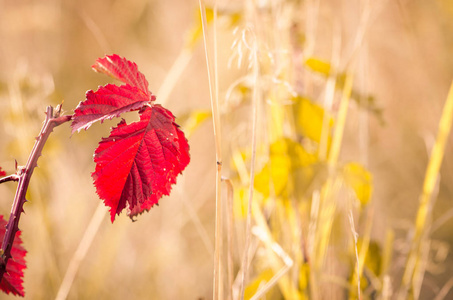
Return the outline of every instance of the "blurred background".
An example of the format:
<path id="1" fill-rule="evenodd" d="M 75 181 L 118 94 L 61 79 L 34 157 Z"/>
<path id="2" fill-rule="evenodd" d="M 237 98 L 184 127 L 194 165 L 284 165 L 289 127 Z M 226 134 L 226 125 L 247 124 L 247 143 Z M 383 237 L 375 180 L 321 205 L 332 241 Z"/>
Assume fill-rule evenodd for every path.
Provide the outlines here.
<path id="1" fill-rule="evenodd" d="M 250 106 L 237 110 L 226 101 L 229 87 L 248 70 L 244 62 L 237 68 L 235 54 L 239 29 L 251 21 L 255 31 L 269 37 L 270 47 L 278 48 L 278 38 L 293 30 L 308 33 L 301 37 L 302 53 L 333 64 L 337 55 L 337 68 L 346 68 L 352 56 L 356 61 L 354 89 L 374 98 L 363 107 L 352 101 L 346 124 L 340 161 L 360 161 L 373 175 L 372 204 L 374 215 L 371 237 L 382 244 L 389 229 L 395 233 L 393 269 L 390 273 L 397 286 L 402 273 L 408 240 L 411 235 L 430 151 L 435 141 L 438 124 L 453 75 L 453 2 L 446 0 L 349 1 L 341 0 L 322 1 L 306 0 L 247 1 L 252 4 L 247 8 L 242 1 L 219 1 L 218 40 L 218 56 L 220 103 L 230 108 L 222 117 L 224 140 L 224 177 L 235 177 L 230 139 L 238 136 L 242 148 L 250 148 Z M 94 167 L 92 155 L 101 137 L 105 137 L 118 120 L 95 124 L 90 130 L 72 135 L 68 123 L 56 128 L 47 143 L 34 174 L 20 224 L 24 245 L 28 252 L 25 276 L 25 299 L 52 299 L 56 297 L 68 267 L 96 211 L 104 216 L 84 257 L 68 293 L 68 299 L 212 299 L 212 284 L 215 211 L 215 150 L 211 118 L 196 123 L 196 129 L 188 133 L 191 150 L 191 162 L 169 196 L 160 200 L 159 205 L 133 222 L 123 213 L 111 225 L 105 208 L 101 208 L 90 177 Z M 148 80 L 151 91 L 157 95 L 157 101 L 173 112 L 185 131 L 192 112 L 210 111 L 209 85 L 197 1 L 165 0 L 60 1 L 56 0 L 0 0 L 0 166 L 9 174 L 14 173 L 15 159 L 20 166 L 25 164 L 43 120 L 46 106 L 64 103 L 63 108 L 68 115 L 84 98 L 85 92 L 113 80 L 90 70 L 97 57 L 115 53 L 135 61 Z M 420 299 L 432 299 L 449 280 L 453 271 L 453 257 L 449 251 L 452 245 L 453 146 L 448 143 L 432 214 L 431 251 L 420 295 Z M 0 184 L 0 213 L 8 218 L 15 190 L 15 183 Z M 302 89 L 316 100 L 324 97 L 322 80 L 315 76 L 310 86 L 301 75 L 299 88 L 292 82 L 296 91 Z M 247 9 L 271 16 L 266 22 L 258 23 L 247 19 Z M 295 70 L 302 61 L 293 45 L 285 52 Z M 166 94 L 160 102 L 159 90 Z"/>

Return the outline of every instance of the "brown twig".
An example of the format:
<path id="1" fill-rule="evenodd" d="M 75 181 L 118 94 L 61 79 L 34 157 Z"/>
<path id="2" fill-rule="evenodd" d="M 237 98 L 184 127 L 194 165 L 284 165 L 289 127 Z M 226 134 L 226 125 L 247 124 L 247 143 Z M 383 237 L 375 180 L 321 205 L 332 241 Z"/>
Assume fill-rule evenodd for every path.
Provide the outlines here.
<path id="1" fill-rule="evenodd" d="M 37 161 L 48 138 L 54 128 L 62 124 L 71 120 L 73 116 L 60 116 L 60 109 L 57 108 L 55 114 L 52 106 L 48 106 L 46 112 L 46 119 L 39 135 L 36 139 L 36 141 L 25 167 L 19 169 L 19 173 L 2 178 L 2 180 L 10 181 L 14 180 L 19 182 L 17 188 L 10 216 L 5 233 L 1 248 L 0 265 L 0 282 L 6 271 L 6 266 L 8 261 L 11 256 L 11 251 L 15 236 L 17 231 L 21 213 L 23 210 L 23 204 L 27 201 L 25 198 L 33 171 L 37 165 Z"/>

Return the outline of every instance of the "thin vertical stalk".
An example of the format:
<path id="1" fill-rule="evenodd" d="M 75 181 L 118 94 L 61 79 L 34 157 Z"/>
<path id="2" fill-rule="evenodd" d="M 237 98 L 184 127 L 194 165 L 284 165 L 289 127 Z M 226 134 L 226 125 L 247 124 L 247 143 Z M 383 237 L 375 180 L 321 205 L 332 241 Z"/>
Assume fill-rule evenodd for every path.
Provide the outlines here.
<path id="1" fill-rule="evenodd" d="M 329 171 L 329 177 L 321 190 L 319 202 L 319 209 L 317 219 L 315 238 L 315 243 L 312 254 L 312 265 L 314 274 L 310 279 L 314 282 L 311 286 L 311 294 L 314 299 L 322 298 L 321 291 L 315 283 L 320 282 L 321 268 L 325 259 L 328 244 L 330 237 L 333 219 L 337 204 L 333 200 L 339 189 L 339 180 L 335 178 L 334 172 L 336 167 L 341 147 L 346 119 L 353 82 L 351 73 L 348 70 L 346 77 L 339 109 L 334 130 L 331 149 L 329 153 L 328 161 Z"/>
<path id="2" fill-rule="evenodd" d="M 331 112 L 335 95 L 335 88 L 337 81 L 337 77 L 338 76 L 334 75 L 340 64 L 341 52 L 341 27 L 338 22 L 334 22 L 332 29 L 334 33 L 332 41 L 331 71 L 333 70 L 329 76 L 326 83 L 324 101 L 323 105 L 324 107 L 324 113 L 322 123 L 322 128 L 319 147 L 319 158 L 322 160 L 326 160 L 328 153 L 328 139 L 330 130 L 329 129 L 329 124 L 332 114 Z"/>
<path id="3" fill-rule="evenodd" d="M 332 143 L 331 149 L 328 161 L 331 168 L 337 163 L 342 141 L 347 113 L 349 102 L 350 97 L 352 89 L 352 84 L 353 80 L 350 72 L 347 72 L 341 100 L 338 114 L 335 128 Z"/>
<path id="4" fill-rule="evenodd" d="M 256 37 L 252 36 L 254 37 L 252 48 L 251 50 L 253 54 L 253 69 L 254 85 L 252 99 L 252 141 L 251 139 L 252 146 L 250 176 L 249 188 L 248 207 L 247 217 L 246 224 L 246 236 L 244 251 L 242 266 L 242 282 L 240 291 L 240 295 L 241 299 L 244 299 L 245 284 L 245 280 L 248 272 L 248 259 L 251 236 L 252 209 L 252 205 L 254 188 L 256 149 L 256 142 L 257 120 L 258 101 L 259 75 L 258 63 L 257 54 L 257 44 Z"/>
<path id="5" fill-rule="evenodd" d="M 362 270 L 359 257 L 358 248 L 357 243 L 358 245 L 358 234 L 356 230 L 355 229 L 354 221 L 352 209 L 350 209 L 349 212 L 348 216 L 351 228 L 351 232 L 353 236 L 356 261 L 356 269 L 357 279 L 356 277 L 357 283 L 357 295 L 358 299 L 361 299 L 361 290 L 360 286 L 361 270 Z"/>
<path id="6" fill-rule="evenodd" d="M 411 284 L 417 272 L 420 262 L 418 258 L 420 257 L 422 243 L 426 230 L 427 219 L 432 206 L 433 198 L 433 194 L 438 178 L 440 167 L 442 162 L 447 141 L 453 121 L 453 81 L 452 83 L 443 110 L 439 125 L 436 141 L 431 153 L 425 176 L 422 192 L 420 196 L 420 203 L 416 218 L 415 228 L 415 232 L 411 243 L 412 247 L 408 255 L 402 282 L 402 286 L 399 292 L 398 299 L 406 299 L 408 291 L 412 289 Z"/>
<path id="7" fill-rule="evenodd" d="M 227 272 L 228 288 L 227 299 L 232 300 L 233 298 L 233 287 L 234 277 L 233 270 L 234 272 L 233 251 L 233 234 L 234 230 L 233 209 L 233 185 L 231 180 L 227 178 L 221 179 L 226 183 L 227 191 L 227 242 L 228 246 L 227 251 Z"/>
<path id="8" fill-rule="evenodd" d="M 212 73 L 207 38 L 207 21 L 205 5 L 203 1 L 199 0 L 199 4 L 202 21 L 203 37 L 207 67 L 211 104 L 213 119 L 213 125 L 216 153 L 216 211 L 215 238 L 214 265 L 213 288 L 213 300 L 220 299 L 221 266 L 222 226 L 221 183 L 222 155 L 221 150 L 221 126 L 218 101 L 217 66 L 216 27 L 217 6 L 215 2 L 214 7 L 214 20 L 213 24 L 214 32 L 214 71 Z"/>

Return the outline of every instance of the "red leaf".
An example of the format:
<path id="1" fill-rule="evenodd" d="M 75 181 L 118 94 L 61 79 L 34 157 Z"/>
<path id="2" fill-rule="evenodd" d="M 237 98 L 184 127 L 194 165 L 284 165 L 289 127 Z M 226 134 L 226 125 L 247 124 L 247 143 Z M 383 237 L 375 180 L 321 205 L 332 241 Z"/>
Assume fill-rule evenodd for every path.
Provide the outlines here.
<path id="1" fill-rule="evenodd" d="M 86 101 L 80 102 L 75 111 L 73 117 L 73 121 L 71 125 L 73 133 L 82 129 L 88 129 L 94 122 L 99 121 L 103 122 L 106 119 L 111 119 L 114 117 L 119 117 L 121 113 L 139 109 L 147 103 L 154 101 L 155 97 L 148 89 L 148 83 L 143 74 L 138 71 L 136 64 L 116 55 L 111 55 L 97 60 L 96 64 L 92 66 L 96 71 L 101 72 L 123 81 L 126 85 L 118 86 L 111 84 L 101 87 L 95 92 L 91 90 L 86 93 Z"/>
<path id="2" fill-rule="evenodd" d="M 115 215 L 119 215 L 124 208 L 128 209 L 128 214 L 131 218 L 144 211 L 148 211 L 162 196 L 170 193 L 171 185 L 176 183 L 176 176 L 182 172 L 190 161 L 188 143 L 183 133 L 179 128 L 172 113 L 159 105 L 144 108 L 140 113 L 140 121 L 128 124 L 123 119 L 117 127 L 112 129 L 110 136 L 102 140 L 95 152 L 94 160 L 96 164 L 96 169 L 92 175 L 98 194 L 105 204 L 110 207 L 111 221 L 115 220 Z"/>
<path id="3" fill-rule="evenodd" d="M 109 55 L 102 58 L 98 58 L 95 63 L 92 67 L 95 71 L 106 74 L 112 77 L 132 86 L 136 87 L 144 92 L 147 92 L 149 97 L 151 97 L 151 94 L 148 90 L 148 83 L 145 77 L 142 73 L 138 71 L 138 67 L 135 63 L 128 60 L 119 56 L 120 55 L 112 54 L 114 55 Z"/>
<path id="4" fill-rule="evenodd" d="M 20 237 L 21 232 L 17 230 L 16 234 L 11 252 L 11 257 L 8 261 L 6 268 L 6 272 L 3 277 L 0 283 L 0 289 L 7 294 L 11 293 L 14 295 L 18 295 L 24 297 L 23 279 L 24 273 L 24 269 L 26 268 L 25 257 L 27 252 L 22 246 L 22 241 Z M 4 219 L 2 215 L 0 215 L 0 237 L 2 241 L 5 234 L 5 227 L 7 223 Z"/>
<path id="5" fill-rule="evenodd" d="M 76 109 L 74 115 L 74 119 L 71 125 L 73 133 L 82 129 L 88 129 L 94 122 L 99 121 L 103 122 L 106 119 L 111 119 L 120 116 L 121 113 L 139 109 L 149 102 L 149 98 L 140 90 L 138 88 L 127 85 L 118 86 L 111 84 L 109 84 L 101 88 L 100 86 L 95 93 L 91 90 L 86 93 L 86 100 L 80 103 Z"/>
<path id="6" fill-rule="evenodd" d="M 0 166 L 0 176 L 6 176 L 6 172 L 3 170 L 2 169 Z"/>

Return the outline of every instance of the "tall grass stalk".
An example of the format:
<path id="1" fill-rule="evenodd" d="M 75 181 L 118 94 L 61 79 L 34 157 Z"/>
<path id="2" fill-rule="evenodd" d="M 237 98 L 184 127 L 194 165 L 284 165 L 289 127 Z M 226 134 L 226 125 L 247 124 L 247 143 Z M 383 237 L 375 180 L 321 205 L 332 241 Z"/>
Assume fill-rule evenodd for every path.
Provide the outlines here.
<path id="1" fill-rule="evenodd" d="M 335 171 L 341 146 L 350 97 L 351 96 L 353 79 L 350 70 L 348 70 L 346 77 L 337 118 L 336 125 L 334 130 L 332 143 L 328 159 L 329 175 L 320 192 L 319 206 L 316 210 L 316 220 L 314 238 L 314 244 L 310 256 L 312 261 L 311 266 L 310 283 L 311 289 L 310 293 L 314 299 L 318 299 L 322 294 L 320 288 L 320 279 L 322 275 L 322 269 L 326 256 L 335 212 L 337 208 L 336 197 L 339 191 L 341 184 L 341 180 L 337 179 L 335 175 Z"/>
<path id="2" fill-rule="evenodd" d="M 453 120 L 453 81 L 452 83 L 443 110 L 439 125 L 436 141 L 432 150 L 425 175 L 424 183 L 422 192 L 420 196 L 420 202 L 415 223 L 415 232 L 412 239 L 411 248 L 406 263 L 401 286 L 398 296 L 399 300 L 407 299 L 409 293 L 409 297 L 417 297 L 414 292 L 418 289 L 414 285 L 414 280 L 418 275 L 421 270 L 422 263 L 421 259 L 422 255 L 422 244 L 426 237 L 426 229 L 430 213 L 433 203 L 433 192 L 437 183 L 440 169 L 444 154 L 447 141 L 451 128 Z"/>
<path id="3" fill-rule="evenodd" d="M 233 245 L 234 222 L 233 209 L 233 198 L 234 194 L 233 185 L 231 180 L 227 178 L 222 178 L 223 182 L 225 182 L 227 189 L 227 246 L 228 244 L 227 253 L 227 288 L 228 286 L 227 299 L 232 300 L 234 293 L 233 289 L 234 277 L 234 269 L 233 252 L 234 254 Z"/>
<path id="4" fill-rule="evenodd" d="M 253 61 L 252 65 L 253 71 L 253 78 L 254 86 L 253 84 L 252 107 L 252 138 L 251 142 L 252 148 L 251 158 L 249 190 L 248 201 L 248 207 L 246 225 L 246 239 L 245 243 L 243 260 L 242 265 L 242 282 L 240 295 L 242 300 L 244 296 L 245 282 L 247 276 L 248 270 L 248 261 L 249 249 L 251 237 L 252 210 L 252 206 L 254 187 L 255 170 L 256 152 L 256 141 L 258 100 L 259 78 L 259 70 L 257 54 L 257 44 L 256 37 L 253 33 L 253 42 L 250 49 L 249 49 L 252 53 Z"/>
<path id="5" fill-rule="evenodd" d="M 222 227 L 221 183 L 222 158 L 221 143 L 221 123 L 219 111 L 218 96 L 218 85 L 217 60 L 216 30 L 217 8 L 216 2 L 214 2 L 214 20 L 213 24 L 214 40 L 214 67 L 212 67 L 211 62 L 210 51 L 208 46 L 207 19 L 204 1 L 199 0 L 199 4 L 202 21 L 203 37 L 205 52 L 209 85 L 213 122 L 213 126 L 215 142 L 216 156 L 216 209 L 215 242 L 214 266 L 213 287 L 213 299 L 221 299 L 221 287 L 220 285 L 222 281 L 221 270 Z"/>
<path id="6" fill-rule="evenodd" d="M 331 117 L 331 113 L 334 99 L 335 95 L 335 88 L 337 81 L 336 76 L 332 74 L 327 80 L 325 89 L 324 102 L 323 107 L 325 108 L 325 112 L 323 118 L 322 128 L 319 147 L 319 158 L 323 160 L 327 158 L 328 141 L 329 131 L 329 121 Z M 332 41 L 332 50 L 331 65 L 333 70 L 337 70 L 340 63 L 341 51 L 341 38 L 340 27 L 335 21 L 335 26 L 333 26 L 334 35 Z"/>
<path id="7" fill-rule="evenodd" d="M 349 105 L 350 95 L 351 97 L 353 78 L 351 72 L 347 72 L 341 100 L 339 109 L 337 117 L 336 125 L 334 131 L 331 149 L 328 159 L 329 167 L 334 167 L 337 163 L 341 147 L 344 132 L 344 128 L 346 120 L 347 113 Z"/>

